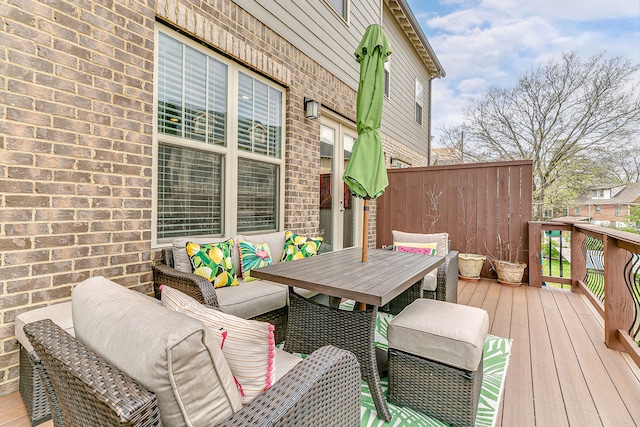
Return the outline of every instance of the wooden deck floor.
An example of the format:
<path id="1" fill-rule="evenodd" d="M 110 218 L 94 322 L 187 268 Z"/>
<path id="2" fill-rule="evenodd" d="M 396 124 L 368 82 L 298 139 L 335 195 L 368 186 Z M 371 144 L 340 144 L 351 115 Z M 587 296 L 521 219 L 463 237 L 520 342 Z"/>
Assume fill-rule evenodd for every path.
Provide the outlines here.
<path id="1" fill-rule="evenodd" d="M 482 280 L 477 283 L 459 282 L 459 303 L 484 308 L 490 315 L 490 334 L 513 338 L 512 356 L 510 360 L 498 427 L 519 427 L 532 426 L 547 427 L 640 426 L 640 371 L 627 354 L 608 349 L 603 342 L 603 321 L 583 296 L 555 288 L 505 287 L 489 280 Z M 18 392 L 0 398 L 0 427 L 30 426 Z M 50 421 L 41 426 L 48 427 L 54 425 Z"/>

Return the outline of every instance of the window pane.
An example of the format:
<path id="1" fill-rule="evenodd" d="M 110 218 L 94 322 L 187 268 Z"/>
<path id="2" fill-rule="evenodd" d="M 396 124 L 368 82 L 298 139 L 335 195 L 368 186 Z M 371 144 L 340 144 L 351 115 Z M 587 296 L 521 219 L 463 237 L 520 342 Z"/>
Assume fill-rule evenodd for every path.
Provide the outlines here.
<path id="1" fill-rule="evenodd" d="M 277 230 L 277 221 L 278 193 L 279 186 L 278 179 L 280 166 L 246 159 L 238 159 L 238 232 L 246 232 L 270 230 Z"/>
<path id="2" fill-rule="evenodd" d="M 238 102 L 238 149 L 271 157 L 280 157 L 282 130 L 282 110 L 281 106 L 282 98 L 282 93 L 275 89 L 240 72 L 239 77 Z"/>
<path id="3" fill-rule="evenodd" d="M 420 104 L 416 103 L 415 108 L 415 121 L 420 125 L 422 125 L 423 118 L 422 107 Z"/>
<path id="4" fill-rule="evenodd" d="M 338 13 L 341 16 L 346 20 L 347 16 L 347 1 L 349 0 L 327 0 L 328 2 Z"/>
<path id="5" fill-rule="evenodd" d="M 158 238 L 163 239 L 179 237 L 186 235 L 193 236 L 222 234 L 223 159 L 222 155 L 181 147 L 159 144 L 158 175 Z"/>
<path id="6" fill-rule="evenodd" d="M 158 129 L 160 133 L 164 134 L 181 136 L 182 134 L 182 63 L 182 43 L 175 40 L 161 33 L 159 37 L 158 70 Z"/>
<path id="7" fill-rule="evenodd" d="M 158 120 L 160 133 L 173 135 L 212 144 L 226 144 L 227 66 L 220 62 L 161 33 L 159 41 L 158 87 Z"/>

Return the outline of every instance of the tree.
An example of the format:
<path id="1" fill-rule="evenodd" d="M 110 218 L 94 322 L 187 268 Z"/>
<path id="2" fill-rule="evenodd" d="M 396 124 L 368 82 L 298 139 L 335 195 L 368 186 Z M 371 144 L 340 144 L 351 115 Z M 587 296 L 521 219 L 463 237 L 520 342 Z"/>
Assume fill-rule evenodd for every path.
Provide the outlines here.
<path id="1" fill-rule="evenodd" d="M 640 64 L 633 64 L 618 57 L 608 59 L 602 54 L 584 60 L 573 53 L 564 53 L 559 60 L 551 60 L 545 65 L 534 68 L 519 79 L 515 87 L 507 89 L 492 88 L 478 100 L 466 104 L 463 125 L 450 129 L 443 129 L 443 144 L 463 151 L 464 161 L 518 160 L 533 159 L 533 190 L 534 206 L 566 206 L 567 197 L 576 197 L 586 186 L 598 183 L 619 181 L 615 169 L 603 162 L 633 144 L 640 133 L 640 108 L 639 85 L 633 83 L 633 75 L 640 71 Z M 534 210 L 534 218 L 541 219 L 544 209 Z"/>
<path id="2" fill-rule="evenodd" d="M 630 207 L 630 213 L 627 218 L 629 222 L 634 223 L 635 225 L 636 230 L 640 230 L 640 205 L 635 205 Z"/>

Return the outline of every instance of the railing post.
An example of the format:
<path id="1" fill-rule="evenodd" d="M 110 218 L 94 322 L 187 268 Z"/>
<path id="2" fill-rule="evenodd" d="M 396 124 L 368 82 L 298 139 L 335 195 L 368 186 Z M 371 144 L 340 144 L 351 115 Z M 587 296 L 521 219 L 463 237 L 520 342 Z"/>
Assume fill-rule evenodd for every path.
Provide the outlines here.
<path id="1" fill-rule="evenodd" d="M 586 260 L 584 254 L 582 253 L 582 249 L 586 236 L 577 228 L 573 225 L 571 233 L 571 288 L 572 292 L 580 292 L 580 287 L 578 282 L 585 280 L 586 274 Z"/>
<path id="2" fill-rule="evenodd" d="M 542 287 L 541 271 L 542 267 L 541 250 L 541 238 L 542 224 L 539 222 L 529 222 L 529 286 L 536 287 Z"/>
<path id="3" fill-rule="evenodd" d="M 611 236 L 603 235 L 604 251 L 604 260 L 605 264 L 604 273 L 604 286 L 605 290 L 604 307 L 605 337 L 605 343 L 609 348 L 617 350 L 626 351 L 621 342 L 618 336 L 618 329 L 627 330 L 633 320 L 633 302 L 625 283 L 624 268 L 628 258 L 628 252 L 617 246 L 617 240 Z"/>

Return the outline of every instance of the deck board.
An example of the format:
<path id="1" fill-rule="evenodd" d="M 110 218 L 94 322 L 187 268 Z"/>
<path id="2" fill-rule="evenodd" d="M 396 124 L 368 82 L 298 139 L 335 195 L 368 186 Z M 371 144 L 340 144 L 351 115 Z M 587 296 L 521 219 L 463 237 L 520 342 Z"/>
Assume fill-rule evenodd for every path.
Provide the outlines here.
<path id="1" fill-rule="evenodd" d="M 537 424 L 561 427 L 569 425 L 564 406 L 560 404 L 563 400 L 551 344 L 548 328 L 555 325 L 548 325 L 545 318 L 541 299 L 538 291 L 533 288 L 527 288 L 528 311 L 530 320 L 529 329 L 530 329 L 531 357 L 535 417 Z"/>
<path id="2" fill-rule="evenodd" d="M 559 290 L 552 290 L 568 331 L 579 363 L 601 420 L 604 426 L 634 425 L 633 421 L 619 395 L 607 369 L 600 358 L 581 321 L 568 299 L 570 295 Z"/>
<path id="3" fill-rule="evenodd" d="M 516 288 L 502 286 L 494 281 L 483 279 L 478 282 L 459 282 L 459 303 L 484 308 L 489 314 L 491 335 L 513 338 L 513 348 L 507 375 L 503 400 L 495 427 L 530 426 L 572 426 L 576 427 L 640 425 L 640 370 L 627 354 L 609 349 L 604 344 L 603 320 L 585 296 L 550 287 L 534 288 L 523 286 Z M 0 427 L 29 426 L 26 410 L 17 392 L 0 398 Z M 49 420 L 42 427 L 53 426 Z"/>

